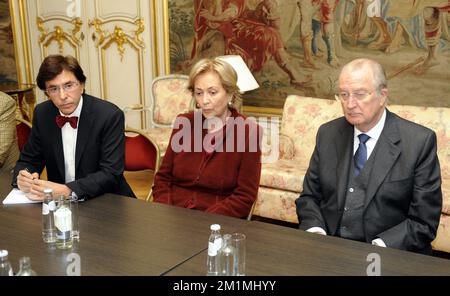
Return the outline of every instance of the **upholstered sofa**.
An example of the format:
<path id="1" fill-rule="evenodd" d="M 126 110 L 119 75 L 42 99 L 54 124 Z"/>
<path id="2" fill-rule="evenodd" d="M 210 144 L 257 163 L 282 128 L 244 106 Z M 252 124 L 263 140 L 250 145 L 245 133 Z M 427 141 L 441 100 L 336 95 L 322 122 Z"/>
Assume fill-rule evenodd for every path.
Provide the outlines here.
<path id="1" fill-rule="evenodd" d="M 253 214 L 257 216 L 294 223 L 298 223 L 294 201 L 302 190 L 303 181 L 315 143 L 316 134 L 320 125 L 335 118 L 342 116 L 341 106 L 337 101 L 291 95 L 287 97 L 283 110 L 280 129 L 280 156 L 277 162 L 263 164 L 258 199 Z M 389 105 L 388 109 L 400 116 L 433 129 L 437 133 L 438 149 L 438 155 L 441 167 L 443 198 L 443 205 L 439 229 L 437 237 L 433 243 L 433 249 L 450 252 L 450 108 L 423 107 L 394 105 Z"/>

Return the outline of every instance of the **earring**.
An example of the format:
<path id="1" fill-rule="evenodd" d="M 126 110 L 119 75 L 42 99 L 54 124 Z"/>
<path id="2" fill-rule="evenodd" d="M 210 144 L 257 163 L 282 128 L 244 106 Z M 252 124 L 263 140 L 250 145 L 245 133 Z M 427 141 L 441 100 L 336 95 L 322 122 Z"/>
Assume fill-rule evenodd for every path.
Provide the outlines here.
<path id="1" fill-rule="evenodd" d="M 229 101 L 228 104 L 229 107 L 232 107 L 233 105 L 232 101 Z"/>

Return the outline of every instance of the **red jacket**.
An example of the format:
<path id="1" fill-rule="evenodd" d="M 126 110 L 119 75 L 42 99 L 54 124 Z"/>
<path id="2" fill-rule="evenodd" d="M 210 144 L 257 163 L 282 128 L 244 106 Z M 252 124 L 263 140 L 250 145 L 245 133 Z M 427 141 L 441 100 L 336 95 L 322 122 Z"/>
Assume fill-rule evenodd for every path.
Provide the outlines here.
<path id="1" fill-rule="evenodd" d="M 241 218 L 247 216 L 257 196 L 260 178 L 261 164 L 261 155 L 260 144 L 263 130 L 253 121 L 246 119 L 245 124 L 231 124 L 227 122 L 222 131 L 213 141 L 202 127 L 205 119 L 200 113 L 190 113 L 179 115 L 176 119 L 169 144 L 160 168 L 156 175 L 153 190 L 154 201 L 198 210 Z M 245 117 L 233 109 L 231 118 L 240 123 L 244 122 Z M 215 144 L 215 150 L 211 152 L 206 152 L 202 141 L 209 141 Z M 197 131 L 198 138 L 196 140 L 193 132 Z M 196 116 L 197 124 L 193 123 Z"/>

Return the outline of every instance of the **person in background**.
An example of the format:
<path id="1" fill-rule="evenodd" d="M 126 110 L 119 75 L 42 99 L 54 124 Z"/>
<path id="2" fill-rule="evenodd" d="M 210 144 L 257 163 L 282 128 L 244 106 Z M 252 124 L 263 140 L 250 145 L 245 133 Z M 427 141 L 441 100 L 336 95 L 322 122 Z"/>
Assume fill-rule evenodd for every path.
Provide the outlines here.
<path id="1" fill-rule="evenodd" d="M 262 132 L 256 123 L 240 114 L 234 106 L 239 104 L 240 94 L 237 84 L 237 74 L 231 65 L 219 59 L 202 59 L 195 64 L 191 70 L 188 87 L 200 109 L 186 114 L 179 115 L 175 121 L 169 145 L 160 168 L 156 175 L 153 190 L 154 201 L 208 212 L 242 218 L 248 215 L 257 196 L 259 184 L 261 167 L 261 156 L 260 143 Z"/>
<path id="2" fill-rule="evenodd" d="M 8 95 L 0 91 L 0 173 L 7 172 L 5 171 L 11 172 L 19 156 L 19 150 L 17 141 L 16 130 L 16 122 L 15 118 L 16 110 L 16 105 L 15 100 Z"/>
<path id="3" fill-rule="evenodd" d="M 441 176 L 437 153 L 436 135 L 432 130 L 401 118 L 388 110 L 386 106 L 388 91 L 385 72 L 379 63 L 368 59 L 356 59 L 344 66 L 339 78 L 339 89 L 336 97 L 341 102 L 344 116 L 323 125 L 318 130 L 315 148 L 304 180 L 303 191 L 296 201 L 297 213 L 301 229 L 312 232 L 371 243 L 375 245 L 400 249 L 427 254 L 431 254 L 431 243 L 436 236 L 442 205 Z"/>
<path id="4" fill-rule="evenodd" d="M 49 188 L 53 189 L 54 195 L 76 196 L 81 200 L 88 199 L 106 193 L 113 193 L 133 197 L 133 193 L 123 176 L 125 140 L 124 131 L 124 114 L 118 107 L 111 103 L 85 94 L 85 86 L 86 78 L 77 60 L 71 56 L 51 55 L 46 57 L 41 65 L 36 79 L 38 87 L 45 92 L 49 100 L 37 105 L 34 112 L 32 130 L 27 143 L 24 147 L 14 170 L 12 185 L 27 193 L 28 198 L 35 200 L 42 200 L 44 196 L 44 189 Z M 47 170 L 48 181 L 39 178 L 45 166 Z"/>

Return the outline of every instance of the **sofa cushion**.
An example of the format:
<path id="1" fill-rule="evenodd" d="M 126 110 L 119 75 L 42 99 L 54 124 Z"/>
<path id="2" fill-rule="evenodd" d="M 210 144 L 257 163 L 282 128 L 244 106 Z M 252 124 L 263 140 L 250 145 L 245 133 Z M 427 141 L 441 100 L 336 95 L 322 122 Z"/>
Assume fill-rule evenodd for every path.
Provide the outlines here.
<path id="1" fill-rule="evenodd" d="M 290 95 L 286 99 L 283 111 L 283 117 L 280 130 L 280 134 L 290 137 L 294 145 L 294 159 L 296 159 L 296 164 L 302 167 L 308 167 L 311 156 L 314 148 L 317 131 L 321 124 L 342 116 L 342 111 L 340 103 L 334 100 L 329 100 L 312 98 Z M 280 145 L 284 145 L 281 141 Z"/>
<path id="2" fill-rule="evenodd" d="M 441 189 L 442 187 L 443 200 L 442 213 L 444 213 L 448 215 L 450 215 L 450 178 L 442 178 L 442 182 Z"/>
<path id="3" fill-rule="evenodd" d="M 260 186 L 295 192 L 298 194 L 302 191 L 303 181 L 304 177 L 306 173 L 307 167 L 302 167 L 294 160 L 289 160 L 281 159 L 273 163 L 262 163 L 261 173 Z"/>
<path id="4" fill-rule="evenodd" d="M 433 249 L 441 251 L 450 252 L 450 215 L 442 214 L 440 218 L 440 223 L 438 229 L 436 238 L 432 243 L 432 245 Z"/>
<path id="5" fill-rule="evenodd" d="M 260 187 L 257 200 L 253 214 L 257 216 L 289 222 L 294 223 L 298 223 L 298 218 L 297 218 L 295 202 L 299 195 L 298 193 L 274 189 L 264 187 Z"/>

